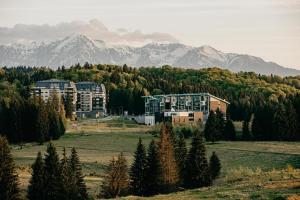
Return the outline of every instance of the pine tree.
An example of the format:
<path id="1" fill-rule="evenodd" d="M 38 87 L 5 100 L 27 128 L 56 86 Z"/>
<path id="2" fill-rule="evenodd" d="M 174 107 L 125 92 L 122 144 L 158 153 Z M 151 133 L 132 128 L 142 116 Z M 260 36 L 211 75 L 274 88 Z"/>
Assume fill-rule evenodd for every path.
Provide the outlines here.
<path id="1" fill-rule="evenodd" d="M 55 107 L 49 106 L 48 112 L 49 128 L 49 135 L 50 139 L 58 139 L 61 135 L 62 130 L 61 129 L 61 122 L 59 116 L 57 112 L 54 108 Z"/>
<path id="2" fill-rule="evenodd" d="M 122 153 L 118 156 L 118 159 L 116 160 L 113 158 L 110 163 L 106 171 L 105 176 L 104 178 L 101 192 L 99 196 L 101 197 L 108 198 L 117 198 L 117 197 L 125 195 L 127 193 L 129 185 L 129 178 L 127 164 L 126 160 Z"/>
<path id="3" fill-rule="evenodd" d="M 65 113 L 67 118 L 72 119 L 73 111 L 74 110 L 72 100 L 70 96 L 68 95 L 67 94 L 65 101 L 64 100 Z"/>
<path id="4" fill-rule="evenodd" d="M 197 130 L 192 140 L 191 148 L 190 148 L 186 164 L 186 169 L 185 178 L 184 183 L 185 181 L 185 187 L 190 188 L 195 188 L 203 186 L 206 186 L 211 184 L 211 177 L 209 171 L 209 167 L 208 162 L 206 156 L 206 150 L 202 135 L 199 130 Z"/>
<path id="5" fill-rule="evenodd" d="M 49 126 L 48 113 L 46 109 L 46 107 L 44 101 L 40 98 L 39 97 L 38 104 L 37 120 L 36 123 L 36 132 L 37 134 L 36 139 L 41 145 L 45 140 L 49 139 L 48 135 L 49 131 Z"/>
<path id="6" fill-rule="evenodd" d="M 159 157 L 159 153 L 157 145 L 154 140 L 152 140 L 149 145 L 148 150 L 147 161 L 146 174 L 145 178 L 147 179 L 145 180 L 146 186 L 146 195 L 149 196 L 154 195 L 159 193 L 161 182 L 161 170 Z"/>
<path id="7" fill-rule="evenodd" d="M 285 140 L 294 141 L 297 139 L 298 129 L 299 131 L 299 126 L 300 126 L 297 120 L 297 116 L 298 118 L 296 111 L 291 102 L 288 102 L 286 105 L 286 111 L 288 127 L 287 131 L 284 138 Z"/>
<path id="8" fill-rule="evenodd" d="M 186 142 L 185 141 L 184 134 L 181 132 L 176 142 L 175 151 L 175 156 L 178 168 L 180 180 L 180 183 L 183 184 L 184 177 L 185 171 L 185 166 L 187 154 Z"/>
<path id="9" fill-rule="evenodd" d="M 251 135 L 249 129 L 249 121 L 245 120 L 243 121 L 242 130 L 242 138 L 245 140 L 251 140 Z"/>
<path id="10" fill-rule="evenodd" d="M 218 140 L 223 137 L 224 133 L 225 124 L 224 115 L 219 108 L 218 110 L 217 108 L 216 113 L 216 126 L 217 132 L 216 139 Z"/>
<path id="11" fill-rule="evenodd" d="M 220 174 L 221 168 L 221 164 L 220 160 L 215 152 L 213 152 L 210 158 L 209 165 L 210 173 L 213 180 L 217 178 Z"/>
<path id="12" fill-rule="evenodd" d="M 16 173 L 15 168 L 14 162 L 11 154 L 8 142 L 6 138 L 0 135 L 0 187 L 0 196 L 1 200 L 19 200 L 20 198 L 20 193 L 18 183 L 18 177 Z"/>
<path id="13" fill-rule="evenodd" d="M 59 112 L 60 108 L 60 98 L 58 93 L 56 93 L 58 92 L 54 90 L 52 94 L 50 96 L 48 100 L 48 102 L 50 102 L 51 107 L 53 107 L 55 111 Z"/>
<path id="14" fill-rule="evenodd" d="M 141 139 L 140 137 L 138 143 L 137 148 L 134 155 L 134 160 L 130 170 L 131 184 L 131 188 L 132 192 L 134 195 L 143 196 L 145 195 L 146 188 L 145 183 L 146 169 L 147 165 L 146 160 L 146 151 Z"/>
<path id="15" fill-rule="evenodd" d="M 73 198 L 77 196 L 74 196 L 73 193 L 76 193 L 75 180 L 75 176 L 73 176 L 73 174 L 69 165 L 67 157 L 65 148 L 63 148 L 63 156 L 60 162 L 60 166 L 62 181 L 62 186 L 61 191 L 62 189 L 62 194 L 61 198 L 64 199 L 75 199 Z"/>
<path id="16" fill-rule="evenodd" d="M 52 142 L 50 142 L 47 148 L 47 153 L 45 156 L 45 199 L 50 200 L 61 200 L 63 196 L 63 189 L 62 191 L 63 185 L 61 171 L 59 159 L 59 157 L 56 151 L 56 149 Z"/>
<path id="17" fill-rule="evenodd" d="M 232 141 L 236 140 L 236 133 L 234 125 L 231 119 L 228 118 L 226 121 L 224 131 L 224 137 L 226 140 L 230 140 Z"/>
<path id="18" fill-rule="evenodd" d="M 165 125 L 169 136 L 171 143 L 172 141 L 173 147 L 176 143 L 176 137 L 174 129 L 171 122 L 165 122 Z"/>
<path id="19" fill-rule="evenodd" d="M 42 152 L 38 152 L 36 159 L 33 165 L 32 166 L 32 175 L 29 183 L 28 190 L 28 194 L 27 196 L 29 200 L 35 200 L 44 199 L 44 174 L 44 168 L 45 168 L 43 159 L 41 153 Z"/>
<path id="20" fill-rule="evenodd" d="M 170 133 L 168 128 L 164 123 L 160 134 L 160 140 L 158 144 L 159 148 L 159 155 L 161 170 L 162 192 L 170 192 L 176 190 L 177 186 L 179 182 L 179 177 L 177 165 L 175 158 L 174 148 L 173 145 L 172 141 L 170 137 Z"/>
<path id="21" fill-rule="evenodd" d="M 84 181 L 84 177 L 82 174 L 82 170 L 80 164 L 79 157 L 75 148 L 72 148 L 71 153 L 69 160 L 69 166 L 73 175 L 71 176 L 75 177 L 75 185 L 76 197 L 73 196 L 72 200 L 73 199 L 77 200 L 75 199 L 81 200 L 88 199 L 88 196 L 85 182 Z"/>
<path id="22" fill-rule="evenodd" d="M 216 141 L 218 136 L 217 121 L 215 113 L 212 111 L 210 111 L 208 118 L 205 124 L 205 127 L 204 131 L 205 137 L 207 141 L 211 141 L 213 143 Z"/>
<path id="23" fill-rule="evenodd" d="M 59 115 L 62 121 L 64 126 L 65 126 L 67 122 L 66 117 L 66 113 L 64 104 L 60 104 L 60 108 Z"/>

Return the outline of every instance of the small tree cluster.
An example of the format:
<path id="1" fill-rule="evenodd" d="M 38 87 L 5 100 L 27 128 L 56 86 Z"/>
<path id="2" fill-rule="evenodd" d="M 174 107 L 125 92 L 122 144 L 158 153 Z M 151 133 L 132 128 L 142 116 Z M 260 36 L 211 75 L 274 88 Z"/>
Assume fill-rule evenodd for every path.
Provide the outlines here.
<path id="1" fill-rule="evenodd" d="M 204 133 L 206 140 L 211 142 L 213 143 L 221 139 L 228 140 L 235 140 L 236 138 L 236 133 L 232 120 L 228 116 L 225 121 L 224 116 L 224 114 L 218 109 L 217 108 L 216 112 L 212 111 L 210 111 L 208 118 L 205 125 Z"/>
<path id="2" fill-rule="evenodd" d="M 214 179 L 219 176 L 221 167 L 220 161 L 215 152 L 211 155 L 209 162 L 206 158 L 206 150 L 203 137 L 199 130 L 195 132 L 192 141 L 192 145 L 189 151 L 187 150 L 184 135 L 181 133 L 177 139 L 176 137 L 173 145 L 170 125 L 163 124 L 158 142 L 151 140 L 147 151 L 140 138 L 134 155 L 134 160 L 129 170 L 130 181 L 129 182 L 127 167 L 125 159 L 121 153 L 117 160 L 113 159 L 108 167 L 100 195 L 101 197 L 110 198 L 119 197 L 128 193 L 139 196 L 149 196 L 161 193 L 166 193 L 178 190 L 180 185 L 186 188 L 195 188 L 210 185 Z"/>
<path id="3" fill-rule="evenodd" d="M 42 143 L 51 139 L 57 139 L 64 134 L 65 130 L 64 119 L 64 107 L 59 102 L 55 94 L 52 99 L 51 97 L 46 104 L 41 98 L 34 98 L 26 100 L 20 99 L 15 99 L 7 100 L 3 99 L 0 103 L 0 131 L 6 136 L 9 141 L 14 143 L 26 141 L 28 142 L 35 141 Z"/>
<path id="4" fill-rule="evenodd" d="M 82 173 L 78 156 L 76 150 L 73 148 L 69 157 L 67 157 L 64 149 L 63 158 L 60 160 L 55 147 L 51 142 L 47 148 L 47 153 L 44 159 L 43 158 L 40 152 L 39 152 L 35 161 L 32 167 L 32 176 L 29 183 L 28 190 L 28 199 L 33 200 L 43 199 L 60 200 L 69 200 L 67 199 L 83 200 L 88 199 L 88 196 Z"/>

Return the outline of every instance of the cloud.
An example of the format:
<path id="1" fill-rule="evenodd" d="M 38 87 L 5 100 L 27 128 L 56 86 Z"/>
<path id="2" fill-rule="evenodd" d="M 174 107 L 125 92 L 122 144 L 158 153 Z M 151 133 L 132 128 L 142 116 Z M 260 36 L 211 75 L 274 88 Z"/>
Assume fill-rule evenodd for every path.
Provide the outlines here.
<path id="1" fill-rule="evenodd" d="M 139 30 L 133 31 L 129 31 L 123 28 L 121 28 L 115 31 L 109 30 L 100 20 L 94 19 L 88 22 L 76 21 L 60 23 L 56 25 L 50 25 L 46 24 L 42 25 L 33 25 L 17 24 L 11 28 L 4 27 L 0 27 L 0 44 L 6 44 L 20 42 L 27 43 L 25 42 L 40 41 L 51 41 L 63 38 L 72 34 L 77 33 L 83 34 L 93 39 L 103 40 L 107 43 L 116 44 L 133 44 L 131 45 L 143 44 L 147 42 L 178 42 L 172 35 L 165 33 L 161 33 L 157 32 L 146 34 Z"/>

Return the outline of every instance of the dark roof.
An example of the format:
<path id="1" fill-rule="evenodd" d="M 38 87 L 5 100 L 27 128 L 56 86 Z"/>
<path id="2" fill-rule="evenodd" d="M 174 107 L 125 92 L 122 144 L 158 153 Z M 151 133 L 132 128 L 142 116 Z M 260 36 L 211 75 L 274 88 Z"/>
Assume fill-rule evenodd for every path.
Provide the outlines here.
<path id="1" fill-rule="evenodd" d="M 49 80 L 37 81 L 36 83 L 36 87 L 45 87 L 43 88 L 57 87 L 61 90 L 62 90 L 66 87 L 71 87 L 71 82 L 66 80 L 51 79 Z"/>
<path id="2" fill-rule="evenodd" d="M 98 84 L 94 82 L 80 82 L 76 83 L 76 86 L 77 90 L 90 90 L 92 91 L 97 89 L 95 88 L 99 88 L 100 93 L 101 92 L 105 92 L 105 88 L 103 84 Z"/>

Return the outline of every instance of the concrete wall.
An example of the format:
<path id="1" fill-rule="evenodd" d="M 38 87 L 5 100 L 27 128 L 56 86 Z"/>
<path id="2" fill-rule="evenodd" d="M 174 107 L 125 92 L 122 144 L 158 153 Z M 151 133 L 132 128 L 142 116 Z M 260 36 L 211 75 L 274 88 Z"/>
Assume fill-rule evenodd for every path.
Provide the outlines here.
<path id="1" fill-rule="evenodd" d="M 145 124 L 148 125 L 155 125 L 155 116 L 145 116 Z"/>

